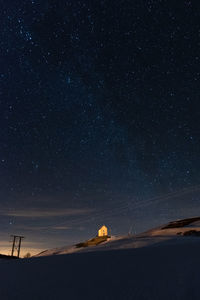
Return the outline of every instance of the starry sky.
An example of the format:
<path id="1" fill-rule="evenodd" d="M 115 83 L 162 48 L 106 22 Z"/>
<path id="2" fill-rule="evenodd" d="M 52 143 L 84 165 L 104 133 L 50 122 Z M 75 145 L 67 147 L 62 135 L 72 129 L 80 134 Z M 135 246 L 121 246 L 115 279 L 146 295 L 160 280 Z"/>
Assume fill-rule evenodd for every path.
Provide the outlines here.
<path id="1" fill-rule="evenodd" d="M 98 227 L 103 224 L 107 225 L 112 234 L 138 233 L 149 228 L 171 220 L 200 214 L 200 171 L 200 106 L 199 102 L 200 90 L 199 86 L 200 72 L 200 6 L 198 1 L 140 0 L 79 0 L 1 0 L 0 23 L 0 189 L 0 250 L 8 252 L 10 234 L 23 234 L 26 238 L 22 243 L 32 252 L 51 247 L 66 245 L 96 235 Z"/>

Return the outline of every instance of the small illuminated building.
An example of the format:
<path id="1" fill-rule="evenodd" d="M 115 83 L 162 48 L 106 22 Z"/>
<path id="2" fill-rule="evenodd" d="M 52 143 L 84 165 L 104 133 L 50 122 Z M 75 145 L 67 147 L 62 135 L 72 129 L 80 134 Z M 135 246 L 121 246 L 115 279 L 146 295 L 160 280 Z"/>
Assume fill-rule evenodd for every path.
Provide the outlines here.
<path id="1" fill-rule="evenodd" d="M 103 236 L 107 236 L 108 234 L 108 230 L 106 226 L 104 224 L 98 231 L 98 235 L 99 237 Z"/>

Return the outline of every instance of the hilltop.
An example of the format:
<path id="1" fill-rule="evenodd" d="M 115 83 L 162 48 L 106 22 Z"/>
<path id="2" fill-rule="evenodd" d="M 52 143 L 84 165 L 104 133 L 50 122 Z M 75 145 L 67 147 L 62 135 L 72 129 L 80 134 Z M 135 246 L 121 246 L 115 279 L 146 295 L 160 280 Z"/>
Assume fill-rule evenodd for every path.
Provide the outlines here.
<path id="1" fill-rule="evenodd" d="M 18 259 L 18 257 L 14 256 L 7 255 L 1 254 L 0 255 L 0 259 L 5 259 L 9 260 L 12 259 Z"/>
<path id="2" fill-rule="evenodd" d="M 165 242 L 165 244 L 180 243 L 188 242 L 188 236 L 190 236 L 190 241 L 196 241 L 195 237 L 200 236 L 200 217 L 193 217 L 195 218 L 190 218 L 178 220 L 160 226 L 138 235 L 118 236 L 114 236 L 98 238 L 98 237 L 90 239 L 86 241 L 70 246 L 63 247 L 46 250 L 35 256 L 44 256 L 65 254 L 76 253 L 88 252 L 95 251 L 102 251 L 113 250 L 126 249 L 147 247 L 153 245 L 157 245 L 161 243 Z"/>

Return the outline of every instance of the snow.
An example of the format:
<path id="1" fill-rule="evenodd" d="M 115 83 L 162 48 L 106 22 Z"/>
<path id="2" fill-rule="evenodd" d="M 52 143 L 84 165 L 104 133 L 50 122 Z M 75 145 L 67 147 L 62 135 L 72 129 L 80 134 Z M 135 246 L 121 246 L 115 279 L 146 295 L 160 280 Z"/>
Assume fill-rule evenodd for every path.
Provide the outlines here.
<path id="1" fill-rule="evenodd" d="M 199 280 L 200 260 L 200 237 L 190 237 L 177 236 L 174 231 L 170 228 L 168 237 L 166 233 L 162 236 L 163 229 L 156 229 L 149 231 L 149 235 L 146 233 L 136 237 L 126 237 L 114 238 L 104 244 L 79 251 L 79 252 L 64 255 L 50 255 L 50 250 L 48 253 L 49 256 L 37 257 L 29 259 L 13 260 L 0 260 L 0 278 L 1 282 L 0 289 L 0 299 L 11 300 L 28 300 L 53 300 L 66 299 L 73 300 L 78 299 L 107 300 L 128 299 L 141 300 L 186 300 L 190 299 L 199 300 L 200 298 Z M 67 251 L 65 246 L 64 248 L 57 248 L 57 254 L 59 254 L 63 251 Z M 152 235 L 155 231 L 161 235 Z M 67 247 L 73 251 L 74 247 Z"/>
<path id="2" fill-rule="evenodd" d="M 96 246 L 91 246 L 87 247 L 77 248 L 76 245 L 59 248 L 56 248 L 44 251 L 38 254 L 37 256 L 42 256 L 57 255 L 75 253 L 80 253 L 112 250 L 140 248 L 159 244 L 165 242 L 172 244 L 177 242 L 180 243 L 184 243 L 188 241 L 188 237 L 180 236 L 180 232 L 182 234 L 190 230 L 195 230 L 200 232 L 200 220 L 196 220 L 197 217 L 189 219 L 180 220 L 166 224 L 150 230 L 141 234 L 134 236 L 113 236 L 106 241 Z M 178 222 L 183 222 L 181 221 L 186 221 L 184 226 L 180 227 L 176 227 Z M 190 237 L 190 242 L 197 239 L 194 237 Z M 175 227 L 168 227 L 169 225 L 171 226 L 173 225 Z M 190 223 L 187 221 L 190 220 Z"/>
<path id="3" fill-rule="evenodd" d="M 155 299 L 163 300 L 170 299 L 200 299 L 199 280 L 200 256 L 200 243 L 197 237 L 196 242 L 190 243 L 189 239 L 185 244 L 172 244 L 174 245 L 163 244 L 135 249 L 103 251 L 70 254 L 19 260 L 15 261 L 2 261 L 1 266 L 0 279 L 1 277 L 0 299 L 18 299 L 22 300 L 27 299 L 90 299 Z"/>

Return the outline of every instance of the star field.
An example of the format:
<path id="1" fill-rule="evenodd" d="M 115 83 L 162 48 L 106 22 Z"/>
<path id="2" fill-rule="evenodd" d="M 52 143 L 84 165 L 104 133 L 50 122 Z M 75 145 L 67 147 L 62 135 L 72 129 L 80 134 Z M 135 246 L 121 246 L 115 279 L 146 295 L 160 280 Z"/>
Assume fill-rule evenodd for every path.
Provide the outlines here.
<path id="1" fill-rule="evenodd" d="M 186 217 L 200 212 L 199 186 L 200 152 L 200 110 L 199 100 L 200 58 L 199 54 L 200 38 L 199 5 L 197 1 L 183 1 L 179 3 L 161 0 L 135 1 L 87 1 L 19 0 L 19 1 L 1 1 L 0 58 L 1 62 L 0 77 L 0 203 L 2 236 L 5 240 L 8 234 L 21 232 L 36 242 L 44 241 L 45 247 L 59 242 L 64 244 L 94 234 L 97 226 L 107 223 L 116 234 L 127 233 L 131 225 L 138 232 L 158 223 L 165 222 L 174 218 Z M 51 210 L 51 217 L 46 213 Z M 41 218 L 41 210 L 45 216 Z M 68 208 L 70 213 L 66 214 Z"/>

